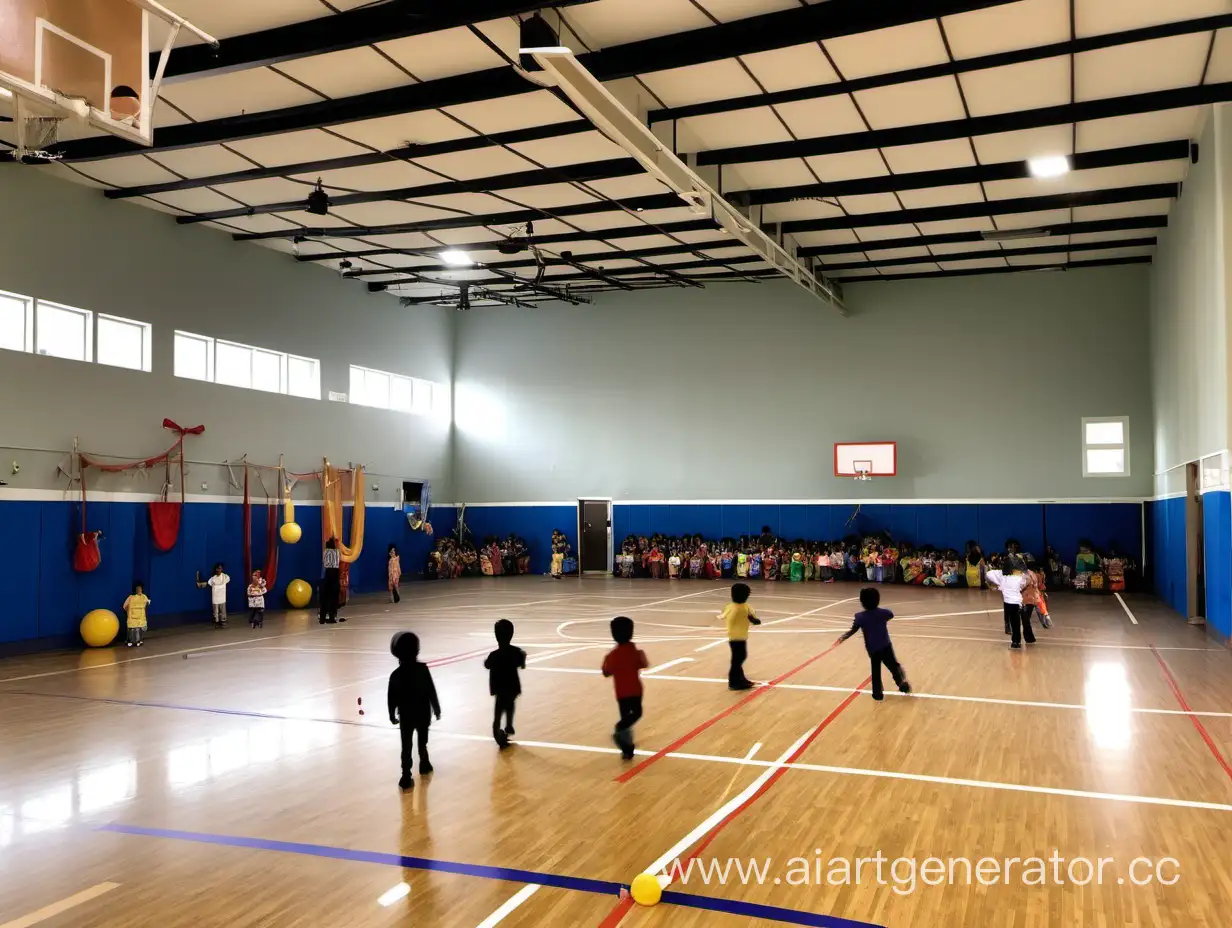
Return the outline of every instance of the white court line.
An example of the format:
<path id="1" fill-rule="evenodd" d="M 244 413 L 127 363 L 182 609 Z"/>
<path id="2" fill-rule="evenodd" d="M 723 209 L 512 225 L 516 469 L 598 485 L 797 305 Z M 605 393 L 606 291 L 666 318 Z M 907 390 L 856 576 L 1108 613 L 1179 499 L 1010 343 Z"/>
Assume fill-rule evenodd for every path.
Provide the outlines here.
<path id="1" fill-rule="evenodd" d="M 695 653 L 708 650 L 719 646 L 727 641 L 726 637 L 713 640 L 709 643 L 695 649 Z"/>
<path id="2" fill-rule="evenodd" d="M 693 662 L 696 659 L 688 657 L 681 657 L 664 663 L 644 671 L 644 675 L 652 675 L 663 670 L 680 664 Z"/>
<path id="3" fill-rule="evenodd" d="M 293 636 L 307 634 L 307 632 L 294 632 L 286 634 L 241 639 L 234 642 L 133 657 L 108 663 L 59 670 L 0 679 L 1 684 L 75 673 L 104 668 L 113 668 L 130 663 L 214 650 L 260 641 L 280 639 Z M 1 924 L 0 928 L 7 928 Z"/>
<path id="4" fill-rule="evenodd" d="M 1087 711 L 1090 707 L 1084 704 L 1069 704 L 1050 702 L 925 693 L 914 691 L 909 695 L 890 690 L 885 694 L 897 698 L 926 699 L 986 704 L 1082 711 Z M 1232 712 L 1206 711 L 1192 712 L 1176 709 L 1161 709 L 1141 707 L 1127 707 L 1126 711 L 1143 714 L 1186 716 L 1193 715 L 1220 718 L 1232 718 Z M 782 689 L 823 692 L 852 693 L 851 687 L 789 683 L 780 683 L 771 689 Z M 718 678 L 659 674 L 654 679 L 694 683 L 727 684 L 727 678 Z M 585 668 L 566 668 L 545 667 L 536 669 L 541 671 L 595 674 L 601 671 Z M 858 692 L 871 694 L 871 689 L 862 689 Z M 766 686 L 763 682 L 756 686 Z"/>
<path id="5" fill-rule="evenodd" d="M 2 924 L 0 928 L 26 928 L 47 920 L 113 890 L 121 885 L 113 882 L 103 882 L 66 898 L 58 901 L 26 915 Z"/>
<path id="6" fill-rule="evenodd" d="M 1125 612 L 1132 624 L 1136 625 L 1140 624 L 1123 599 L 1119 592 L 1113 594 Z"/>
<path id="7" fill-rule="evenodd" d="M 503 904 L 480 923 L 476 928 L 492 928 L 526 901 L 540 888 L 540 884 L 528 884 Z"/>
<path id="8" fill-rule="evenodd" d="M 526 664 L 530 665 L 551 659 L 576 653 L 583 651 L 592 650 L 606 646 L 594 644 L 568 648 L 559 651 L 543 653 L 527 659 Z"/>

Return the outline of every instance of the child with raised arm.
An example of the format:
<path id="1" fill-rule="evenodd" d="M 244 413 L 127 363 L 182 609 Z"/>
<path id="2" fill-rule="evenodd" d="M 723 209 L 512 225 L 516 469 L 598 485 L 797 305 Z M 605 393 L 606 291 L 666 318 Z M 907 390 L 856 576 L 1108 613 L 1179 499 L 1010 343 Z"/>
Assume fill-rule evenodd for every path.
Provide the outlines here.
<path id="1" fill-rule="evenodd" d="M 1024 615 L 1023 610 L 1023 592 L 1032 582 L 1020 572 L 1014 556 L 1003 557 L 1001 567 L 987 571 L 985 578 L 987 585 L 1000 592 L 1003 598 L 1005 626 L 1005 632 L 1012 636 L 1011 649 L 1021 649 L 1023 639 L 1029 644 L 1036 643 L 1029 613 Z"/>
<path id="2" fill-rule="evenodd" d="M 512 645 L 514 626 L 510 620 L 502 619 L 495 623 L 494 631 L 498 646 L 485 660 L 484 665 L 489 671 L 490 694 L 495 698 L 493 737 L 502 750 L 509 745 L 509 737 L 515 734 L 513 724 L 516 699 L 521 694 L 519 670 L 526 667 L 526 651 Z"/>
<path id="3" fill-rule="evenodd" d="M 884 697 L 881 669 L 883 664 L 889 670 L 900 692 L 908 695 L 912 691 L 903 668 L 896 659 L 888 630 L 888 623 L 894 616 L 890 610 L 880 608 L 880 592 L 874 588 L 864 588 L 860 594 L 860 602 L 863 610 L 855 615 L 851 629 L 839 638 L 840 643 L 855 635 L 858 630 L 863 633 L 865 647 L 871 661 L 872 697 L 880 702 Z"/>
<path id="4" fill-rule="evenodd" d="M 427 665 L 418 660 L 420 645 L 418 636 L 411 632 L 399 632 L 391 641 L 391 651 L 400 663 L 390 676 L 388 688 L 388 706 L 391 723 L 401 728 L 401 760 L 402 774 L 398 786 L 404 790 L 413 788 L 413 741 L 418 741 L 419 771 L 422 776 L 433 772 L 427 749 L 428 735 L 432 715 L 439 721 L 441 717 L 441 709 L 430 671 Z"/>
<path id="5" fill-rule="evenodd" d="M 620 717 L 614 729 L 613 739 L 620 749 L 624 760 L 633 759 L 635 746 L 633 739 L 632 728 L 642 716 L 643 685 L 640 679 L 640 671 L 650 666 L 646 654 L 633 643 L 634 624 L 632 619 L 619 615 L 610 622 L 611 635 L 617 644 L 605 657 L 602 666 L 603 676 L 612 678 L 619 709 Z"/>

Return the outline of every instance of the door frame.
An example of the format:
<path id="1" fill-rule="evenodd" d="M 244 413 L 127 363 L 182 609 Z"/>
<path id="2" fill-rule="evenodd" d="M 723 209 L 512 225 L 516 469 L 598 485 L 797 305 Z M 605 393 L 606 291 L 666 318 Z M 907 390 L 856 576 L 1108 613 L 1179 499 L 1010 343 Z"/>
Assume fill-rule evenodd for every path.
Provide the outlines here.
<path id="1" fill-rule="evenodd" d="M 587 573 L 596 574 L 601 573 L 606 574 L 610 572 L 614 557 L 612 520 L 613 510 L 613 501 L 612 497 L 596 496 L 578 497 L 576 516 L 577 521 L 578 557 L 578 574 L 579 578 Z M 582 521 L 583 505 L 588 502 L 595 503 L 606 503 L 607 511 L 607 525 L 606 529 L 607 541 L 605 568 L 601 571 L 594 570 L 586 572 L 583 568 L 584 540 Z"/>

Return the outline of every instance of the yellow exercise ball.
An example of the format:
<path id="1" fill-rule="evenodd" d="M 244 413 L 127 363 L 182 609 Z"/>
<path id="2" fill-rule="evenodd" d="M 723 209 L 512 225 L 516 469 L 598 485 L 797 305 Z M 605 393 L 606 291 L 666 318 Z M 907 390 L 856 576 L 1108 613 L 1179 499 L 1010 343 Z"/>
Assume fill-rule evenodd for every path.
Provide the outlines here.
<path id="1" fill-rule="evenodd" d="M 305 608 L 309 603 L 312 596 L 312 588 L 310 584 L 300 579 L 295 579 L 289 583 L 286 592 L 286 598 L 290 605 L 295 608 Z"/>
<path id="2" fill-rule="evenodd" d="M 119 620 L 114 612 L 104 609 L 95 609 L 86 614 L 81 621 L 79 628 L 82 639 L 90 647 L 101 648 L 110 645 L 116 637 L 120 628 Z"/>
<path id="3" fill-rule="evenodd" d="M 653 906 L 659 903 L 662 897 L 662 888 L 658 880 L 654 875 L 647 873 L 641 873 L 633 879 L 630 889 L 630 894 L 636 903 L 643 906 Z"/>
<path id="4" fill-rule="evenodd" d="M 290 544 L 295 544 L 301 539 L 302 535 L 301 527 L 297 523 L 291 522 L 287 522 L 282 525 L 279 532 L 281 540 L 285 543 Z"/>

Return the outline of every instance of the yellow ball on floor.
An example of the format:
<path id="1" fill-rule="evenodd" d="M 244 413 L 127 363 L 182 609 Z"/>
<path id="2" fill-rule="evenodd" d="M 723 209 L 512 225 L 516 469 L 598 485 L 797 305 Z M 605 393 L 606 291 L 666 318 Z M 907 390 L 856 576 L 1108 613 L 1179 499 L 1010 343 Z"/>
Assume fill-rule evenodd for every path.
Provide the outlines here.
<path id="1" fill-rule="evenodd" d="M 632 882 L 630 889 L 630 894 L 636 903 L 643 906 L 653 906 L 659 903 L 662 897 L 662 888 L 658 880 L 654 875 L 647 873 L 640 873 Z"/>
<path id="2" fill-rule="evenodd" d="M 294 608 L 305 608 L 309 603 L 312 596 L 312 586 L 299 578 L 290 582 L 286 590 L 286 597 L 289 604 Z"/>
<path id="3" fill-rule="evenodd" d="M 105 647 L 111 644 L 118 634 L 120 627 L 119 619 L 112 611 L 104 609 L 95 609 L 85 615 L 81 621 L 79 628 L 81 636 L 86 645 L 97 648 Z"/>
<path id="4" fill-rule="evenodd" d="M 289 544 L 295 544 L 301 539 L 302 535 L 301 527 L 297 523 L 291 522 L 287 522 L 282 525 L 279 531 L 280 537 L 283 542 Z"/>

